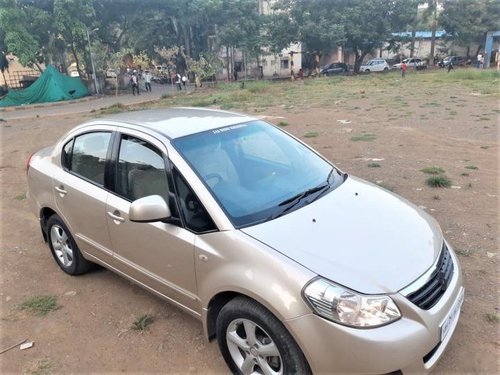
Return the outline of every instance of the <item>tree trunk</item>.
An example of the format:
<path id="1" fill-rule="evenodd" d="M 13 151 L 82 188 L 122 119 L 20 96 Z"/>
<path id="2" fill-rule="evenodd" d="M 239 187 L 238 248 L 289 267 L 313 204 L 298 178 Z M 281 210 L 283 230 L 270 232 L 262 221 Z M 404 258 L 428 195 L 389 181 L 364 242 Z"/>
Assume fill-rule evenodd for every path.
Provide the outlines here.
<path id="1" fill-rule="evenodd" d="M 434 62 L 435 51 L 435 47 L 436 31 L 437 23 L 435 19 L 434 19 L 432 23 L 431 43 L 430 52 L 430 61 Z"/>
<path id="2" fill-rule="evenodd" d="M 3 79 L 5 83 L 5 87 L 8 88 L 8 84 L 4 73 L 4 70 L 0 71 L 2 72 Z"/>
<path id="3" fill-rule="evenodd" d="M 434 0 L 434 15 L 432 25 L 431 44 L 430 55 L 431 55 L 429 60 L 433 62 L 434 65 L 435 47 L 435 43 L 437 24 L 437 0 Z"/>
<path id="4" fill-rule="evenodd" d="M 229 52 L 229 48 L 230 47 L 226 46 L 226 59 L 227 79 L 228 83 L 231 79 L 230 74 L 230 69 Z"/>
<path id="5" fill-rule="evenodd" d="M 418 5 L 415 9 L 415 14 L 414 21 L 412 25 L 412 32 L 410 48 L 410 57 L 414 57 L 415 43 L 416 35 L 416 31 L 418 23 Z"/>
<path id="6" fill-rule="evenodd" d="M 367 53 L 367 52 L 362 51 L 361 54 L 359 52 L 357 48 L 354 48 L 353 50 L 355 55 L 354 72 L 355 74 L 359 73 L 359 70 L 362 62 Z"/>
<path id="7" fill-rule="evenodd" d="M 415 43 L 416 34 L 416 30 L 414 26 L 412 29 L 411 43 L 410 46 L 410 57 L 414 57 Z"/>
<path id="8" fill-rule="evenodd" d="M 75 59 L 76 64 L 78 73 L 80 77 L 81 79 L 82 77 L 82 72 L 80 66 L 79 60 L 77 54 L 74 44 L 74 41 L 71 41 L 70 45 L 72 53 Z"/>

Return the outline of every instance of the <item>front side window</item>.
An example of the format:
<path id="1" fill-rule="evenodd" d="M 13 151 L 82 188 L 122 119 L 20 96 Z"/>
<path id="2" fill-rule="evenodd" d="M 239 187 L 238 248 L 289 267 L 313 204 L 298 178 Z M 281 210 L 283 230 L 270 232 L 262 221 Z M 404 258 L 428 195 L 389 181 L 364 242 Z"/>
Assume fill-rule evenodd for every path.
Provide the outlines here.
<path id="1" fill-rule="evenodd" d="M 303 145 L 280 130 L 261 121 L 254 121 L 198 133 L 173 140 L 172 144 L 187 161 L 202 180 L 236 227 L 246 226 L 271 219 L 288 207 L 287 200 L 307 191 L 324 185 L 332 174 L 332 166 L 322 158 Z M 299 199 L 300 203 L 292 202 L 293 208 L 298 208 L 311 201 Z"/>
<path id="2" fill-rule="evenodd" d="M 91 133 L 86 133 L 76 137 L 65 145 L 63 148 L 61 163 L 65 169 L 85 178 L 90 181 L 102 186 L 104 185 L 104 179 L 106 160 L 106 156 L 111 136 L 111 132 L 95 132 Z"/>
<path id="3" fill-rule="evenodd" d="M 169 203 L 169 189 L 164 159 L 161 152 L 145 141 L 131 136 L 123 135 L 120 142 L 119 155 L 116 170 L 116 181 L 115 188 L 117 194 L 131 201 L 151 195 L 160 195 Z"/>

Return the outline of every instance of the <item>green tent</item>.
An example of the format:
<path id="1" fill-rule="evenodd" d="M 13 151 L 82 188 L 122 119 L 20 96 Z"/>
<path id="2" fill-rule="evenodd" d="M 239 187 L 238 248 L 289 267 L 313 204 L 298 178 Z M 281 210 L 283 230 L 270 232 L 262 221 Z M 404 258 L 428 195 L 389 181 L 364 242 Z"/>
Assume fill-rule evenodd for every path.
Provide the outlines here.
<path id="1" fill-rule="evenodd" d="M 59 73 L 52 65 L 48 65 L 43 73 L 32 85 L 25 89 L 11 90 L 0 102 L 0 107 L 25 105 L 39 103 L 54 102 L 75 99 L 90 95 L 88 89 L 79 78 L 72 78 Z"/>

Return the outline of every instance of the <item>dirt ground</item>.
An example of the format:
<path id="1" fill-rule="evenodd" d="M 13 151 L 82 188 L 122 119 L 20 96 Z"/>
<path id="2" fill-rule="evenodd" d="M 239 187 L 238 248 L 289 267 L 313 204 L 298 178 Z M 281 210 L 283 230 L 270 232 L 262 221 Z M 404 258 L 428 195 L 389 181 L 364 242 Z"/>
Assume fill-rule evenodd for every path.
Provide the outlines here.
<path id="1" fill-rule="evenodd" d="M 460 320 L 452 341 L 434 373 L 500 374 L 499 293 L 498 215 L 499 211 L 498 138 L 499 108 L 496 96 L 480 95 L 465 90 L 451 96 L 446 92 L 435 92 L 417 100 L 409 100 L 405 109 L 396 108 L 369 95 L 353 99 L 346 105 L 334 105 L 308 109 L 297 106 L 291 110 L 280 107 L 268 108 L 262 115 L 309 143 L 343 170 L 383 186 L 423 207 L 438 220 L 446 237 L 458 253 L 463 269 L 466 293 Z M 79 277 L 70 277 L 59 270 L 42 240 L 37 220 L 29 210 L 25 197 L 26 187 L 25 164 L 31 153 L 52 143 L 71 127 L 92 116 L 88 114 L 1 121 L 1 208 L 0 351 L 26 338 L 35 343 L 33 348 L 21 352 L 18 347 L 0 355 L 0 373 L 51 373 L 228 373 L 216 343 L 204 342 L 201 324 L 183 312 L 107 270 L 98 270 Z M 33 295 L 56 295 L 61 308 L 41 317 L 20 310 L 19 305 Z M 452 181 L 451 188 L 430 188 L 425 183 L 427 176 L 420 169 L 432 166 L 441 167 Z M 135 318 L 147 312 L 155 319 L 148 330 L 140 332 L 129 330 Z M 353 141 L 354 136 L 372 134 L 371 140 Z M 438 108 L 433 98 L 441 103 Z"/>

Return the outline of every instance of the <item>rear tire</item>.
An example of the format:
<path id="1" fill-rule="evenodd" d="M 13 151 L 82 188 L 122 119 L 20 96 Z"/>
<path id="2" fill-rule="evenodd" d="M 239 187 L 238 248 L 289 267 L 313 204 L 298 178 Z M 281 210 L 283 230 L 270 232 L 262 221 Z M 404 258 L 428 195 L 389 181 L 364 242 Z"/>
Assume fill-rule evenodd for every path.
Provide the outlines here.
<path id="1" fill-rule="evenodd" d="M 248 374 L 256 372 L 266 374 L 270 373 L 282 375 L 291 374 L 311 374 L 310 368 L 302 352 L 292 337 L 283 325 L 271 312 L 255 301 L 244 297 L 237 297 L 225 305 L 221 310 L 217 318 L 216 327 L 217 338 L 220 350 L 228 366 L 233 374 Z"/>
<path id="2" fill-rule="evenodd" d="M 92 265 L 92 263 L 83 258 L 77 245 L 68 229 L 57 214 L 53 214 L 47 221 L 47 227 L 48 243 L 54 258 L 61 269 L 65 272 L 71 275 L 78 275 L 84 273 L 90 269 Z"/>

